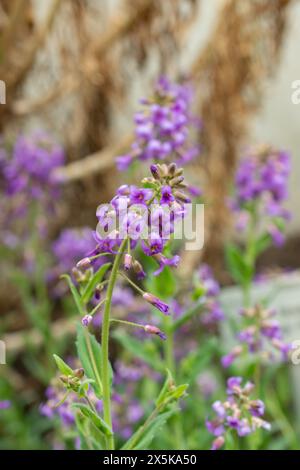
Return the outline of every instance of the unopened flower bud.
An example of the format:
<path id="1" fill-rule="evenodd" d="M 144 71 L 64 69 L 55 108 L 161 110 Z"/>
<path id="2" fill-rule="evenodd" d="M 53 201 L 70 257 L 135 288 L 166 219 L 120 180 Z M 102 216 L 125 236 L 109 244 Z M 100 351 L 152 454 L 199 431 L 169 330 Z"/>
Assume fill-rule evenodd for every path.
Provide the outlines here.
<path id="1" fill-rule="evenodd" d="M 69 384 L 69 378 L 66 376 L 62 375 L 58 377 L 60 378 L 59 379 L 65 384 Z"/>
<path id="2" fill-rule="evenodd" d="M 169 183 L 171 187 L 173 187 L 177 186 L 184 181 L 184 177 L 182 176 L 178 176 L 173 178 L 172 178 Z"/>
<path id="3" fill-rule="evenodd" d="M 174 163 L 171 163 L 168 167 L 168 172 L 170 176 L 171 176 L 175 175 L 176 169 L 177 171 L 177 167 L 176 163 L 172 162 Z"/>
<path id="4" fill-rule="evenodd" d="M 79 283 L 82 282 L 83 278 L 83 275 L 81 271 L 80 271 L 75 267 L 74 267 L 71 272 L 72 272 L 73 278 L 74 276 L 75 281 Z"/>
<path id="5" fill-rule="evenodd" d="M 154 178 L 148 177 L 144 177 L 146 178 L 143 178 L 141 182 L 143 183 L 141 184 L 145 184 L 149 183 L 151 184 L 155 183 L 156 180 Z"/>
<path id="6" fill-rule="evenodd" d="M 157 180 L 159 179 L 159 175 L 158 166 L 154 164 L 153 163 L 150 167 L 151 172 L 154 178 Z"/>
<path id="7" fill-rule="evenodd" d="M 132 265 L 132 256 L 130 254 L 126 253 L 124 257 L 124 269 L 127 271 L 131 269 Z"/>
<path id="8" fill-rule="evenodd" d="M 174 194 L 175 198 L 180 201 L 184 203 L 190 203 L 191 201 L 191 199 L 183 193 L 179 192 L 180 191 L 175 191 Z"/>
<path id="9" fill-rule="evenodd" d="M 168 175 L 168 168 L 166 164 L 164 163 L 160 165 L 161 170 L 162 174 L 162 177 L 167 177 Z"/>
<path id="10" fill-rule="evenodd" d="M 101 298 L 101 293 L 103 289 L 103 285 L 99 284 L 98 284 L 95 289 L 95 298 L 98 302 Z"/>
<path id="11" fill-rule="evenodd" d="M 82 259 L 76 264 L 76 267 L 79 269 L 86 269 L 90 267 L 91 265 L 91 259 L 87 257 L 86 257 Z"/>
<path id="12" fill-rule="evenodd" d="M 169 315 L 169 306 L 165 303 L 150 293 L 147 293 L 147 292 L 143 294 L 143 298 L 149 303 L 165 314 Z"/>
<path id="13" fill-rule="evenodd" d="M 184 171 L 183 168 L 178 168 L 175 173 L 175 176 L 181 176 L 182 175 Z"/>
<path id="14" fill-rule="evenodd" d="M 160 329 L 155 326 L 151 325 L 145 325 L 144 330 L 145 328 L 145 332 L 159 336 L 161 339 L 166 340 L 166 336 Z"/>
<path id="15" fill-rule="evenodd" d="M 79 368 L 75 370 L 74 371 L 75 378 L 76 377 L 80 379 L 84 376 L 84 370 L 83 368 Z"/>
<path id="16" fill-rule="evenodd" d="M 136 260 L 133 263 L 133 269 L 136 274 L 138 279 L 141 280 L 145 278 L 146 276 L 146 275 L 141 264 Z"/>

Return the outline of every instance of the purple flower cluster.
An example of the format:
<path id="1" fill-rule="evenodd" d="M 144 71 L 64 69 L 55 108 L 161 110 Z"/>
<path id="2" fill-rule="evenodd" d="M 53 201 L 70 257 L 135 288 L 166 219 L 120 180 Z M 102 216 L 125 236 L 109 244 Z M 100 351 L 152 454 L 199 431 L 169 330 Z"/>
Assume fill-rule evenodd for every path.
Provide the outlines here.
<path id="1" fill-rule="evenodd" d="M 257 218 L 260 215 L 268 220 L 266 228 L 274 243 L 279 246 L 283 243 L 284 239 L 283 230 L 283 222 L 289 218 L 290 214 L 281 204 L 287 199 L 288 193 L 288 180 L 290 172 L 290 157 L 288 153 L 284 151 L 276 150 L 267 146 L 260 146 L 249 151 L 248 155 L 242 159 L 236 174 L 235 183 L 236 192 L 234 198 L 231 202 L 231 206 L 237 217 L 237 221 L 236 225 L 239 230 L 244 230 L 249 223 L 250 219 L 253 215 Z"/>
<path id="2" fill-rule="evenodd" d="M 216 437 L 212 445 L 212 450 L 216 450 L 223 446 L 226 440 L 226 432 L 229 430 L 235 431 L 239 437 L 243 437 L 255 432 L 259 427 L 270 431 L 271 425 L 262 418 L 265 411 L 264 403 L 260 400 L 252 400 L 250 396 L 254 389 L 254 385 L 249 381 L 242 387 L 242 377 L 230 377 L 227 382 L 227 396 L 224 402 L 218 401 L 214 402 L 212 406 L 215 416 L 213 419 L 206 421 L 206 426 L 209 432 Z"/>
<path id="3" fill-rule="evenodd" d="M 124 185 L 119 188 L 116 195 L 109 204 L 99 206 L 97 211 L 98 225 L 95 234 L 95 238 L 98 244 L 93 255 L 101 252 L 116 253 L 122 241 L 126 238 L 130 241 L 130 249 L 134 249 L 140 240 L 141 247 L 145 254 L 154 258 L 159 266 L 154 274 L 158 275 L 167 266 L 177 267 L 179 260 L 178 254 L 171 258 L 167 258 L 163 253 L 165 246 L 174 230 L 176 222 L 184 217 L 186 211 L 184 205 L 191 200 L 180 190 L 185 187 L 181 168 L 177 168 L 176 164 L 162 165 L 151 165 L 152 177 L 143 179 L 143 183 L 146 187 L 140 187 Z M 126 271 L 133 270 L 139 279 L 145 278 L 145 274 L 139 262 L 128 252 L 124 258 L 124 267 Z"/>
<path id="4" fill-rule="evenodd" d="M 165 77 L 161 77 L 158 81 L 156 85 L 153 97 L 141 100 L 143 107 L 141 111 L 135 114 L 135 140 L 128 154 L 117 157 L 117 163 L 118 169 L 122 171 L 128 168 L 136 158 L 143 161 L 175 161 L 181 164 L 188 162 L 195 158 L 199 153 L 200 149 L 195 145 L 189 145 L 190 132 L 189 127 L 196 125 L 196 119 L 190 115 L 190 107 L 192 99 L 192 92 L 190 86 L 183 84 L 173 84 Z"/>
<path id="5" fill-rule="evenodd" d="M 284 342 L 282 338 L 282 333 L 280 325 L 278 321 L 274 319 L 275 311 L 258 305 L 253 308 L 243 309 L 241 314 L 247 326 L 239 332 L 237 336 L 240 343 L 240 345 L 236 346 L 230 353 L 222 357 L 222 363 L 223 367 L 228 367 L 240 356 L 244 353 L 254 353 L 258 354 L 264 358 L 270 360 L 275 359 L 274 350 L 280 351 L 282 360 L 286 361 L 292 346 Z"/>
<path id="6" fill-rule="evenodd" d="M 58 183 L 53 175 L 54 170 L 64 164 L 64 153 L 61 147 L 52 140 L 49 135 L 44 132 L 40 131 L 28 136 L 22 135 L 18 137 L 13 147 L 11 158 L 6 161 L 3 168 L 3 172 L 6 182 L 6 191 L 8 195 L 25 194 L 32 199 L 39 199 L 52 198 L 57 196 Z"/>
<path id="7" fill-rule="evenodd" d="M 47 214 L 52 213 L 55 207 L 54 202 L 59 194 L 60 182 L 54 177 L 54 171 L 64 163 L 64 154 L 62 148 L 53 141 L 45 132 L 40 131 L 29 135 L 19 135 L 11 149 L 0 148 L 0 180 L 1 188 L 5 196 L 0 203 L 0 210 L 1 242 L 10 249 L 20 249 L 25 258 L 29 256 L 24 251 L 25 241 L 32 236 L 33 228 L 38 234 L 40 239 L 44 239 L 48 230 L 48 223 Z M 25 269 L 30 272 L 32 263 L 25 260 Z"/>

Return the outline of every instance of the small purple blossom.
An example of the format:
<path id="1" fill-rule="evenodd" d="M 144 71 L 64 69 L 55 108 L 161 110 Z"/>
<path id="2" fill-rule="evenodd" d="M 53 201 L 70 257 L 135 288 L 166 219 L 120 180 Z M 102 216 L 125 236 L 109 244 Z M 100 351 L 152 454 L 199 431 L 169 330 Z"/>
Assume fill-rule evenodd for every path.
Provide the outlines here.
<path id="1" fill-rule="evenodd" d="M 93 319 L 92 315 L 86 314 L 88 315 L 86 315 L 82 318 L 81 322 L 84 327 L 86 327 L 90 324 Z"/>
<path id="2" fill-rule="evenodd" d="M 0 410 L 2 410 L 10 408 L 11 404 L 11 401 L 9 400 L 4 400 L 0 401 Z"/>

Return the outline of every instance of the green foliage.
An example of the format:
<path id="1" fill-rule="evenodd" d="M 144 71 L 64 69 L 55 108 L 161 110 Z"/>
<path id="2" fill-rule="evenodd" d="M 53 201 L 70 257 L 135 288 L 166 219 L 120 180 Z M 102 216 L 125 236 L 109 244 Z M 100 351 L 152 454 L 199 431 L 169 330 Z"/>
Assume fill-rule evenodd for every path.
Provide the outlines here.
<path id="1" fill-rule="evenodd" d="M 156 407 L 145 422 L 131 437 L 122 448 L 124 450 L 134 450 L 147 449 L 150 444 L 159 431 L 175 413 L 179 411 L 177 405 L 178 401 L 186 394 L 187 384 L 176 386 L 173 378 L 171 372 L 167 369 L 167 377 L 159 395 L 156 401 Z"/>
<path id="2" fill-rule="evenodd" d="M 100 283 L 101 283 L 106 273 L 111 266 L 111 263 L 106 263 L 100 267 L 98 271 L 96 271 L 88 282 L 82 294 L 81 299 L 81 304 L 85 305 L 89 302 L 94 293 L 96 286 Z"/>
<path id="3" fill-rule="evenodd" d="M 248 284 L 252 280 L 254 273 L 254 268 L 252 264 L 247 261 L 245 256 L 239 247 L 233 244 L 227 244 L 225 251 L 225 255 L 228 268 L 234 280 L 239 284 L 243 286 Z"/>
<path id="4" fill-rule="evenodd" d="M 78 356 L 84 370 L 85 374 L 88 378 L 93 380 L 92 385 L 97 397 L 100 398 L 102 397 L 102 392 L 101 369 L 100 365 L 101 361 L 101 347 L 94 336 L 87 331 L 88 330 L 78 323 L 77 330 L 77 338 L 76 343 Z"/>
<path id="5" fill-rule="evenodd" d="M 73 371 L 60 357 L 55 354 L 53 356 L 57 366 L 59 370 L 62 374 L 67 376 L 72 375 L 73 375 Z"/>
<path id="6" fill-rule="evenodd" d="M 130 352 L 133 356 L 138 358 L 145 362 L 153 368 L 160 372 L 164 372 L 164 366 L 162 363 L 161 359 L 153 341 L 149 340 L 146 340 L 142 342 L 123 332 L 115 331 L 113 335 L 120 343 L 126 351 Z"/>
<path id="7" fill-rule="evenodd" d="M 85 404 L 80 403 L 76 403 L 72 405 L 72 408 L 79 409 L 82 414 L 89 419 L 98 430 L 105 436 L 110 436 L 112 435 L 112 431 L 107 425 L 101 417 L 88 406 Z"/>

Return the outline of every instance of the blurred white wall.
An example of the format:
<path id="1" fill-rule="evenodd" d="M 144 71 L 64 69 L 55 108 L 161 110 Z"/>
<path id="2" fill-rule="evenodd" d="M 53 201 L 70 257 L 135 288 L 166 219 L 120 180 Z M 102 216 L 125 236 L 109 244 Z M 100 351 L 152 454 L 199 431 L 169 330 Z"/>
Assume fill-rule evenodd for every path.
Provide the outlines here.
<path id="1" fill-rule="evenodd" d="M 293 214 L 293 219 L 289 227 L 290 232 L 300 231 L 300 213 L 299 209 L 300 199 L 300 105 L 293 104 L 291 98 L 293 92 L 292 87 L 292 82 L 296 80 L 300 80 L 300 56 L 299 52 L 300 34 L 300 4 L 296 2 L 290 10 L 289 21 L 286 38 L 282 52 L 280 63 L 274 78 L 265 84 L 263 103 L 260 111 L 255 117 L 252 124 L 250 139 L 255 142 L 262 142 L 271 143 L 276 146 L 290 150 L 292 155 L 292 171 L 290 185 L 290 197 L 288 205 Z"/>

